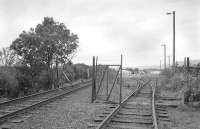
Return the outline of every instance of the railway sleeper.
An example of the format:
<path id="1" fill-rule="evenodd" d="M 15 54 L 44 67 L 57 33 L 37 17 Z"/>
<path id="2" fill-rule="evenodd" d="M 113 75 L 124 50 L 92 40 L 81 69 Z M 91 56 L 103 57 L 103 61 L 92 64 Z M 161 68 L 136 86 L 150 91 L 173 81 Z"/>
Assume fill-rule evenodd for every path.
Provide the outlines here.
<path id="1" fill-rule="evenodd" d="M 163 117 L 168 118 L 169 117 L 168 114 L 162 114 L 158 113 L 157 115 L 158 117 L 162 117 L 163 119 Z"/>
<path id="2" fill-rule="evenodd" d="M 180 101 L 181 99 L 182 98 L 169 97 L 159 97 L 156 99 L 160 100 L 169 101 Z"/>
<path id="3" fill-rule="evenodd" d="M 170 120 L 171 119 L 167 118 L 158 117 L 158 120 L 161 121 L 165 121 L 170 122 Z"/>
<path id="4" fill-rule="evenodd" d="M 153 121 L 151 120 L 140 120 L 126 119 L 114 118 L 110 121 L 112 122 L 125 123 L 134 123 L 139 124 L 152 125 L 153 123 Z"/>
<path id="5" fill-rule="evenodd" d="M 152 116 L 152 113 L 136 113 L 124 112 L 120 112 L 117 114 L 122 115 L 129 115 L 142 116 Z"/>
<path id="6" fill-rule="evenodd" d="M 148 106 L 146 107 L 151 107 L 151 105 L 149 101 L 145 101 L 140 99 L 141 100 L 136 99 L 138 100 L 134 99 L 137 101 L 127 102 L 127 104 L 131 104 L 137 106 L 144 107 Z"/>
<path id="7" fill-rule="evenodd" d="M 137 105 L 129 103 L 127 103 L 121 107 L 126 108 L 135 109 L 133 108 L 140 109 L 150 109 L 151 107 L 152 106 L 148 106 L 144 105 L 146 106 L 142 105 L 137 104 Z"/>
<path id="8" fill-rule="evenodd" d="M 143 112 L 148 112 L 152 109 L 146 108 L 140 108 L 128 107 L 124 107 L 122 108 L 126 111 L 130 111 L 128 110 L 132 111 Z"/>
<path id="9" fill-rule="evenodd" d="M 161 110 L 163 111 L 160 110 L 156 110 L 156 113 L 161 114 L 168 114 L 168 112 L 166 111 Z"/>
<path id="10" fill-rule="evenodd" d="M 112 128 L 117 129 L 115 128 L 120 129 L 150 129 L 148 127 L 144 127 L 143 125 L 143 127 L 139 126 L 141 127 L 134 125 L 129 125 L 125 124 L 127 125 L 115 124 L 111 124 L 107 126 L 110 128 Z"/>
<path id="11" fill-rule="evenodd" d="M 142 120 L 152 120 L 152 117 L 150 116 L 133 116 L 121 115 L 117 115 L 114 117 L 119 118 L 126 119 L 130 119 L 134 120 L 132 119 L 139 120 L 137 119 Z"/>
<path id="12" fill-rule="evenodd" d="M 179 106 L 177 105 L 171 105 L 167 104 L 169 105 L 165 104 L 156 104 L 156 109 L 159 108 L 167 108 L 165 107 L 177 108 Z"/>
<path id="13" fill-rule="evenodd" d="M 172 104 L 160 103 L 156 103 L 156 106 L 162 106 L 166 107 L 177 108 L 179 106 L 176 104 Z"/>
<path id="14" fill-rule="evenodd" d="M 124 109 L 124 108 L 119 111 L 120 112 L 131 113 L 144 114 L 151 114 L 152 113 L 151 110 L 136 110 Z"/>
<path id="15" fill-rule="evenodd" d="M 166 108 L 167 107 L 156 107 L 156 110 L 161 111 L 167 111 Z"/>

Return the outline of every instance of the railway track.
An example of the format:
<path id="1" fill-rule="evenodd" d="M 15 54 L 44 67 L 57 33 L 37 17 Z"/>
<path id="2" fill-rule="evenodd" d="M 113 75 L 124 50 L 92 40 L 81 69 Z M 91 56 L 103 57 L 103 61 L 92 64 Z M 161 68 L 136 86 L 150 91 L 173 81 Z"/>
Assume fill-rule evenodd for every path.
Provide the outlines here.
<path id="1" fill-rule="evenodd" d="M 127 98 L 122 101 L 122 103 L 116 106 L 110 106 L 110 109 L 97 116 L 94 121 L 95 123 L 92 128 L 101 129 L 158 129 L 157 117 L 156 112 L 157 114 L 155 103 L 155 88 L 153 85 L 155 81 L 153 83 L 153 80 L 149 80 L 147 81 L 143 81 L 136 89 L 136 90 L 131 93 Z"/>
<path id="2" fill-rule="evenodd" d="M 91 80 L 89 80 L 79 83 L 72 84 L 71 86 L 67 86 L 65 87 L 59 88 L 52 90 L 31 95 L 20 98 L 14 99 L 6 102 L 0 103 L 0 125 L 12 118 L 18 116 L 23 113 L 34 109 L 38 107 L 48 103 L 62 97 L 66 95 L 74 92 L 80 89 L 87 87 L 91 85 Z"/>

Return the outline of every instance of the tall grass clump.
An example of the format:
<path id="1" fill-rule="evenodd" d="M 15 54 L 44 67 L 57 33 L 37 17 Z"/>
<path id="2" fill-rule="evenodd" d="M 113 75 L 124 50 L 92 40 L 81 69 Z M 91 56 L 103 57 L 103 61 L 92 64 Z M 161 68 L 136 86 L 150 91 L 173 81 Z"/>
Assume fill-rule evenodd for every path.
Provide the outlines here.
<path id="1" fill-rule="evenodd" d="M 185 75 L 183 73 L 179 72 L 175 72 L 171 69 L 167 69 L 165 70 L 164 70 L 160 73 L 161 87 L 165 89 L 166 90 L 177 91 L 181 89 L 183 87 L 184 83 L 183 83 L 185 80 Z"/>

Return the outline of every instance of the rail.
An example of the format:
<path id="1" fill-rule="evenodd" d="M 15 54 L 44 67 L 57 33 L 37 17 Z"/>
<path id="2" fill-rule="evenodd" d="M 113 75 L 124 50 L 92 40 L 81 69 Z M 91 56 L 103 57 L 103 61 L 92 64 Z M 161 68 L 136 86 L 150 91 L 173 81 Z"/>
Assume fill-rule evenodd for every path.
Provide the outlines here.
<path id="1" fill-rule="evenodd" d="M 152 87 L 152 93 L 153 91 L 152 96 L 152 105 L 153 119 L 153 123 L 154 129 L 158 129 L 158 126 L 156 114 L 155 101 L 155 93 L 156 89 L 155 91 L 157 84 L 157 79 L 156 82 L 155 87 Z"/>

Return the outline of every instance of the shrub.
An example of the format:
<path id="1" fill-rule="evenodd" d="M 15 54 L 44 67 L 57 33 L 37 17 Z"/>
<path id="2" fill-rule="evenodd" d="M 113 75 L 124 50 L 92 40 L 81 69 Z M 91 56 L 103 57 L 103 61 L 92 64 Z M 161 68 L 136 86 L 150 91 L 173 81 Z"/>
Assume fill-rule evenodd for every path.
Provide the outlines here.
<path id="1" fill-rule="evenodd" d="M 179 90 L 183 87 L 184 83 L 183 83 L 185 79 L 185 77 L 183 73 L 179 72 L 174 73 L 173 70 L 169 69 L 167 69 L 163 71 L 160 73 L 161 77 L 160 75 L 161 79 L 161 86 L 165 89 L 175 91 Z"/>
<path id="2" fill-rule="evenodd" d="M 2 95 L 10 97 L 14 97 L 18 96 L 18 82 L 16 78 L 16 76 L 17 72 L 15 68 L 9 67 L 2 67 L 4 66 L 0 67 L 0 81 L 1 95 Z"/>
<path id="3" fill-rule="evenodd" d="M 19 86 L 18 85 L 18 89 L 20 93 L 20 94 L 25 95 L 27 95 L 31 93 L 32 92 L 31 89 L 33 88 L 31 84 L 31 80 L 30 82 L 31 78 L 31 77 L 25 74 L 22 74 L 19 70 L 16 78 L 18 82 Z"/>
<path id="4" fill-rule="evenodd" d="M 174 74 L 174 73 L 172 69 L 166 69 L 162 71 L 161 71 L 160 75 L 166 77 L 167 78 L 171 78 Z"/>
<path id="5" fill-rule="evenodd" d="M 90 74 L 91 76 L 91 72 L 90 72 L 92 70 L 89 68 L 90 67 L 84 64 L 75 64 L 74 67 L 74 72 L 75 76 L 74 76 L 76 80 L 79 79 L 87 79 L 88 77 L 88 72 L 87 74 L 88 70 L 87 72 L 88 68 L 90 71 L 89 70 Z"/>
<path id="6" fill-rule="evenodd" d="M 171 90 L 176 91 L 180 90 L 183 86 L 183 85 L 182 81 L 183 82 L 185 78 L 183 75 L 184 74 L 178 73 L 174 74 L 170 79 L 170 81 L 172 85 L 171 86 Z"/>
<path id="7" fill-rule="evenodd" d="M 46 89 L 50 89 L 51 87 L 52 82 L 53 84 L 53 79 L 49 79 L 51 78 L 50 73 L 46 70 L 44 70 L 37 76 L 35 88 L 38 90 L 41 89 L 45 90 Z"/>

